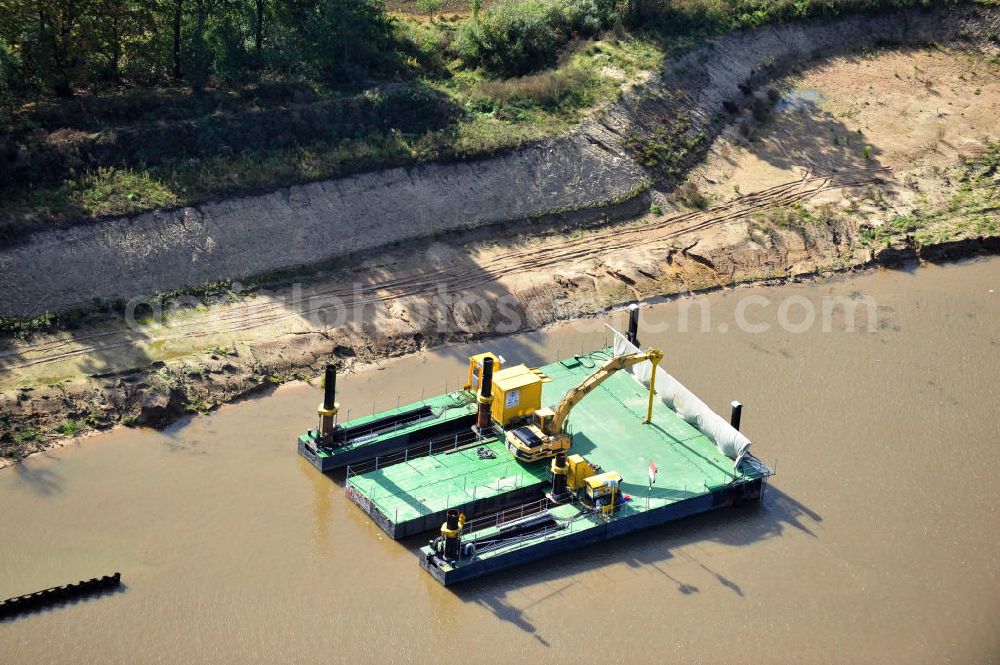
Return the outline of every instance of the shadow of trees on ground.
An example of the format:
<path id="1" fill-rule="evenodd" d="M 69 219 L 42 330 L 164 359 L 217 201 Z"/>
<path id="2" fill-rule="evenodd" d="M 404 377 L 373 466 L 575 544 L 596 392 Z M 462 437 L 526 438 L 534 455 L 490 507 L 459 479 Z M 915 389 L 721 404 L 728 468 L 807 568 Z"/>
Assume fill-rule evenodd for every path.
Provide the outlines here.
<path id="1" fill-rule="evenodd" d="M 867 141 L 865 136 L 858 130 L 851 130 L 844 122 L 820 107 L 821 95 L 816 91 L 795 89 L 781 98 L 765 120 L 755 132 L 755 138 L 747 144 L 748 151 L 762 161 L 782 170 L 805 168 L 820 174 L 832 174 L 881 168 L 879 157 L 881 150 Z"/>

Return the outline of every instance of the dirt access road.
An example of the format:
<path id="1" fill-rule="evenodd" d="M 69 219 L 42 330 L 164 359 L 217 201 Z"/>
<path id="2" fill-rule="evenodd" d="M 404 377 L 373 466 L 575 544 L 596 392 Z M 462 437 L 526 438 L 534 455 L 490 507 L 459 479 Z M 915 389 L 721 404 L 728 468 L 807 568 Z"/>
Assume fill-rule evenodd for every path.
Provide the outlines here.
<path id="1" fill-rule="evenodd" d="M 157 323 L 150 322 L 149 308 L 139 305 L 136 330 L 124 324 L 72 335 L 59 335 L 19 344 L 0 355 L 5 371 L 3 388 L 61 376 L 72 377 L 93 354 L 102 355 L 104 373 L 125 371 L 134 367 L 137 349 L 150 358 L 164 360 L 231 345 L 266 341 L 281 333 L 325 332 L 338 310 L 371 307 L 384 314 L 402 311 L 396 305 L 408 299 L 433 298 L 442 293 L 460 294 L 507 283 L 519 297 L 538 289 L 545 272 L 571 276 L 575 267 L 587 275 L 586 266 L 606 263 L 610 257 L 643 256 L 663 257 L 678 249 L 677 238 L 713 233 L 718 227 L 774 208 L 805 203 L 826 192 L 876 185 L 889 173 L 887 168 L 874 168 L 839 174 L 806 174 L 794 181 L 779 184 L 706 210 L 685 212 L 625 226 L 612 226 L 573 236 L 561 236 L 516 247 L 501 245 L 465 251 L 441 242 L 426 247 L 418 255 L 435 269 L 421 269 L 401 257 L 382 257 L 344 279 L 344 274 L 305 287 L 257 293 L 233 303 L 168 311 Z M 633 288 L 637 281 L 607 265 L 602 268 L 609 278 Z M 719 286 L 731 282 L 732 275 L 719 275 Z M 647 289 L 634 289 L 635 297 L 648 296 Z M 607 293 L 609 306 L 615 302 L 614 293 Z"/>

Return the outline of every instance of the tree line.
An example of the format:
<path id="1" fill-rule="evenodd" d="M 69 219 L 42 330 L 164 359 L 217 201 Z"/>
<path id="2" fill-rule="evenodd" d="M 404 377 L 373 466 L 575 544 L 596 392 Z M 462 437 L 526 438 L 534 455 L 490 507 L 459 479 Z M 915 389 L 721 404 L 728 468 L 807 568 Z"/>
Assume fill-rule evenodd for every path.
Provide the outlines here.
<path id="1" fill-rule="evenodd" d="M 391 61 L 392 24 L 380 0 L 0 0 L 0 93 L 17 97 L 44 92 L 67 97 L 80 90 L 121 85 L 150 86 L 174 82 L 200 88 L 213 79 L 235 86 L 269 73 L 334 81 L 367 76 Z"/>
<path id="2" fill-rule="evenodd" d="M 41 93 L 69 96 L 76 92 L 124 85 L 145 87 L 171 83 L 189 85 L 197 92 L 210 81 L 235 87 L 268 75 L 283 80 L 298 78 L 333 84 L 399 72 L 402 55 L 412 48 L 401 42 L 381 0 L 0 0 L 0 99 L 18 99 Z M 768 23 L 856 11 L 875 11 L 905 7 L 956 4 L 958 0 L 495 0 L 483 11 L 481 0 L 470 0 L 474 18 L 464 23 L 456 40 L 437 39 L 444 58 L 456 58 L 493 76 L 519 76 L 553 64 L 561 47 L 574 39 L 593 36 L 617 22 L 663 34 L 712 34 L 728 29 L 755 28 Z M 429 13 L 440 6 L 440 0 L 417 3 Z"/>

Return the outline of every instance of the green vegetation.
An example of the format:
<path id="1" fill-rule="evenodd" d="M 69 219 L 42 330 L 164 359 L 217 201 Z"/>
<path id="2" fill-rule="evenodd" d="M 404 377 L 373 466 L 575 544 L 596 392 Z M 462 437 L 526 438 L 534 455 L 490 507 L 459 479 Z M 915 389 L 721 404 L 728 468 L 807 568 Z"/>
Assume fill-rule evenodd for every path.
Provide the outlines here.
<path id="1" fill-rule="evenodd" d="M 468 65 L 480 65 L 490 73 L 506 76 L 522 75 L 554 64 L 560 48 L 573 37 L 590 37 L 608 26 L 614 18 L 615 8 L 613 0 L 501 0 L 488 7 L 478 20 L 467 22 L 458 33 L 458 53 Z"/>
<path id="2" fill-rule="evenodd" d="M 55 430 L 60 434 L 69 437 L 73 436 L 80 430 L 81 426 L 79 422 L 70 420 L 61 424 Z"/>
<path id="3" fill-rule="evenodd" d="M 862 239 L 868 244 L 883 245 L 892 239 L 910 234 L 926 225 L 929 221 L 920 210 L 915 210 L 909 215 L 895 215 L 887 222 L 875 227 L 862 227 Z"/>
<path id="4" fill-rule="evenodd" d="M 31 429 L 29 430 L 21 430 L 13 432 L 7 431 L 0 434 L 0 457 L 15 460 L 21 460 L 30 452 L 32 447 L 37 441 L 41 439 L 41 432 Z"/>
<path id="5" fill-rule="evenodd" d="M 419 0 L 418 5 L 423 13 L 429 16 L 440 11 L 443 5 L 443 0 Z"/>
<path id="6" fill-rule="evenodd" d="M 863 224 L 860 229 L 860 242 L 868 247 L 883 248 L 897 241 L 911 241 L 920 246 L 958 241 L 1000 233 L 1000 143 L 992 143 L 981 153 L 947 170 L 945 176 L 960 184 L 946 205 L 917 207 L 905 214 L 892 214 L 881 224 Z M 831 204 L 808 208 L 798 204 L 765 210 L 752 216 L 753 230 L 766 234 L 778 229 L 789 230 L 804 234 L 812 226 L 829 225 L 841 218 L 844 212 L 857 213 L 856 207 L 842 211 Z M 869 201 L 886 212 L 892 208 L 879 191 L 868 196 Z"/>
<path id="7" fill-rule="evenodd" d="M 894 240 L 910 236 L 919 244 L 923 245 L 997 234 L 1000 229 L 1000 143 L 991 143 L 983 153 L 967 160 L 955 169 L 955 176 L 960 185 L 944 208 L 928 210 L 916 209 L 905 215 L 895 215 L 888 222 L 878 226 L 863 227 L 861 231 L 862 242 L 872 246 L 884 246 Z"/>
<path id="8" fill-rule="evenodd" d="M 363 78 L 391 67 L 392 25 L 381 3 L 369 1 L 341 2 L 334 0 L 239 0 L 223 3 L 176 0 L 122 0 L 114 3 L 95 0 L 10 0 L 0 5 L 0 37 L 2 41 L 3 87 L 9 92 L 44 90 L 66 98 L 83 87 L 128 84 L 144 86 L 158 85 L 169 79 L 182 80 L 199 89 L 214 79 L 239 84 L 265 71 L 311 76 L 331 82 Z"/>
<path id="9" fill-rule="evenodd" d="M 810 233 L 817 229 L 843 224 L 843 212 L 831 203 L 826 203 L 810 208 L 797 203 L 789 206 L 781 206 L 753 214 L 751 218 L 752 231 L 777 240 L 778 231 L 790 231 L 799 235 L 808 247 Z M 830 267 L 836 266 L 836 260 Z"/>
<path id="10" fill-rule="evenodd" d="M 830 17 L 859 12 L 873 12 L 905 8 L 934 7 L 958 3 L 950 0 L 668 0 L 627 0 L 625 12 L 627 19 L 633 24 L 655 25 L 659 30 L 684 34 L 710 33 L 738 29 L 755 29 L 771 23 L 778 23 L 816 17 Z"/>
<path id="11" fill-rule="evenodd" d="M 456 160 L 492 154 L 563 132 L 661 64 L 666 54 L 713 33 L 814 16 L 935 4 L 925 0 L 558 0 L 501 0 L 469 5 L 448 0 L 392 0 L 387 10 L 378 0 L 292 0 L 234 0 L 225 3 L 173 0 L 102 2 L 95 0 L 12 0 L 0 5 L 0 241 L 11 241 L 36 229 L 96 217 L 190 204 L 211 197 L 264 191 L 290 184 L 428 160 Z M 661 178 L 675 177 L 698 145 L 700 138 L 662 127 L 628 138 L 633 150 Z M 393 14 L 394 9 L 432 14 L 441 10 L 466 13 L 428 21 Z"/>
<path id="12" fill-rule="evenodd" d="M 659 180 L 668 182 L 679 178 L 700 148 L 704 146 L 708 138 L 707 132 L 703 130 L 692 134 L 693 122 L 686 112 L 675 116 L 666 117 L 652 127 L 633 130 L 625 139 L 625 148 Z"/>

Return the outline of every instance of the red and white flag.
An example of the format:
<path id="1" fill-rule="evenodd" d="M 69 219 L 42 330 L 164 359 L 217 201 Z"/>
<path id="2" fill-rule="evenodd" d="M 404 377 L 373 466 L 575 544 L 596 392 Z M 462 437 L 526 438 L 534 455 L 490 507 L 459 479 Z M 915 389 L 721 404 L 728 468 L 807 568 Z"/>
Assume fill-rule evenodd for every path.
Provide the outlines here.
<path id="1" fill-rule="evenodd" d="M 658 471 L 657 467 L 654 461 L 651 460 L 649 464 L 648 474 L 649 480 L 650 485 L 654 484 L 656 475 Z"/>

